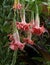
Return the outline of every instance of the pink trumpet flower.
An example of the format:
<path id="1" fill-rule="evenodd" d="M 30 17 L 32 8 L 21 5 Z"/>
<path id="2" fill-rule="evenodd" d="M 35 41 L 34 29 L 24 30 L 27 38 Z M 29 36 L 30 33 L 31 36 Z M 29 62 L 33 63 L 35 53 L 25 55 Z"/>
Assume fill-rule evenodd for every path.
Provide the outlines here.
<path id="1" fill-rule="evenodd" d="M 19 2 L 16 7 L 16 9 L 21 10 L 22 8 L 22 6 Z"/>
<path id="2" fill-rule="evenodd" d="M 29 24 L 25 23 L 27 24 L 20 22 L 21 23 L 17 22 L 16 21 L 16 26 L 19 30 L 28 31 L 29 29 L 30 24 Z"/>
<path id="3" fill-rule="evenodd" d="M 10 48 L 13 50 L 17 50 L 18 49 L 23 50 L 25 45 L 25 43 L 21 43 L 20 40 L 18 32 L 17 33 L 15 32 L 12 36 L 13 38 L 10 43 Z M 11 35 L 10 36 L 11 38 Z"/>
<path id="4" fill-rule="evenodd" d="M 22 20 L 21 21 L 23 22 L 16 22 L 16 26 L 19 30 L 28 31 L 29 29 L 30 24 L 28 23 L 26 23 L 25 18 L 25 12 L 24 12 Z"/>
<path id="5" fill-rule="evenodd" d="M 40 22 L 38 13 L 37 13 L 35 22 L 35 26 L 31 28 L 33 29 L 31 31 L 33 34 L 40 35 L 46 31 L 47 30 L 43 27 L 45 26 L 41 26 L 40 28 Z"/>
<path id="6" fill-rule="evenodd" d="M 18 48 L 17 44 L 13 43 L 15 42 L 13 40 L 10 44 L 10 48 L 13 50 L 17 50 Z"/>
<path id="7" fill-rule="evenodd" d="M 20 4 L 19 0 L 17 1 L 15 0 L 14 2 L 13 9 L 21 10 L 22 9 L 22 5 Z"/>
<path id="8" fill-rule="evenodd" d="M 32 40 L 28 38 L 24 38 L 23 40 L 26 44 L 27 43 L 31 45 L 34 45 L 34 41 L 32 41 Z"/>
<path id="9" fill-rule="evenodd" d="M 20 42 L 16 41 L 18 42 L 13 42 L 13 40 L 10 44 L 10 48 L 13 50 L 19 50 L 17 49 L 23 50 L 24 48 L 24 44 Z"/>

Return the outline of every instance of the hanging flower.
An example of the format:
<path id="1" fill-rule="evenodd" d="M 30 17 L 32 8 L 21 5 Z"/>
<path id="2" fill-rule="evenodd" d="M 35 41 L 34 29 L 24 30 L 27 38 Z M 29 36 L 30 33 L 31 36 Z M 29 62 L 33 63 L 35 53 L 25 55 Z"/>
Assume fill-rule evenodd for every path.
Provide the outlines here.
<path id="1" fill-rule="evenodd" d="M 30 31 L 34 34 L 39 35 L 42 33 L 40 29 L 41 28 L 37 28 L 36 27 L 32 28 L 32 31 Z"/>
<path id="2" fill-rule="evenodd" d="M 19 11 L 20 10 L 22 9 L 22 6 L 19 2 L 16 7 Z"/>
<path id="3" fill-rule="evenodd" d="M 18 48 L 17 44 L 13 43 L 15 42 L 13 40 L 10 44 L 10 48 L 13 50 L 18 50 Z"/>
<path id="4" fill-rule="evenodd" d="M 16 0 L 14 2 L 13 8 L 19 10 L 23 9 L 22 8 L 22 6 L 19 1 L 19 0 L 16 1 Z"/>
<path id="5" fill-rule="evenodd" d="M 10 43 L 10 48 L 13 50 L 19 50 L 17 49 L 23 50 L 25 45 L 25 44 L 18 41 L 17 42 L 13 41 Z"/>
<path id="6" fill-rule="evenodd" d="M 12 35 L 7 35 L 10 37 L 12 37 L 8 39 L 10 39 L 11 40 L 10 44 L 10 48 L 13 50 L 17 50 L 18 49 L 23 50 L 25 46 L 25 43 L 21 43 L 19 37 L 18 31 Z M 13 40 L 12 38 L 13 37 Z"/>
<path id="7" fill-rule="evenodd" d="M 47 30 L 43 27 L 45 26 L 41 26 L 40 28 L 40 21 L 38 12 L 37 11 L 35 22 L 35 27 L 34 25 L 30 31 L 34 34 L 39 35 L 40 35 L 46 31 Z"/>
<path id="8" fill-rule="evenodd" d="M 30 26 L 30 24 L 25 23 L 27 24 L 25 24 L 21 22 L 19 23 L 20 22 L 16 22 L 16 26 L 19 30 L 28 31 Z"/>
<path id="9" fill-rule="evenodd" d="M 33 34 L 40 35 L 44 33 L 45 31 L 46 33 L 46 28 L 45 30 L 44 26 L 42 26 L 38 28 L 37 27 L 33 27 L 31 31 Z"/>
<path id="10" fill-rule="evenodd" d="M 21 10 L 22 9 L 22 5 L 20 3 L 16 4 L 16 2 L 13 6 L 14 9 Z"/>
<path id="11" fill-rule="evenodd" d="M 16 22 L 16 26 L 19 30 L 28 31 L 29 29 L 30 23 L 26 23 L 25 18 L 25 12 L 24 10 L 23 17 L 21 18 L 21 22 Z"/>
<path id="12" fill-rule="evenodd" d="M 24 38 L 23 40 L 26 44 L 27 43 L 31 45 L 34 45 L 34 41 L 32 41 L 32 40 L 28 38 Z"/>

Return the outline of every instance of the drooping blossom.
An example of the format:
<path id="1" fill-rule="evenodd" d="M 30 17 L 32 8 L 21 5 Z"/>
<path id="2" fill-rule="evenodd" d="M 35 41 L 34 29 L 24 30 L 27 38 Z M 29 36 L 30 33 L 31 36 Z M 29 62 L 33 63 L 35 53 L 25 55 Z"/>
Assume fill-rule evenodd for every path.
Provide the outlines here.
<path id="1" fill-rule="evenodd" d="M 35 26 L 31 28 L 33 29 L 31 31 L 33 34 L 40 35 L 46 31 L 47 30 L 43 27 L 45 26 L 40 26 L 40 22 L 38 13 L 37 12 L 35 22 Z"/>
<path id="2" fill-rule="evenodd" d="M 11 49 L 14 50 L 18 50 L 18 48 L 17 43 L 16 45 L 14 41 L 11 41 L 10 46 Z"/>
<path id="3" fill-rule="evenodd" d="M 30 24 L 28 23 L 26 23 L 25 18 L 25 12 L 24 10 L 23 16 L 21 20 L 21 22 L 16 22 L 16 26 L 19 30 L 28 31 L 29 29 Z"/>
<path id="4" fill-rule="evenodd" d="M 20 3 L 16 4 L 16 2 L 13 6 L 14 9 L 21 10 L 22 9 L 22 5 Z"/>
<path id="5" fill-rule="evenodd" d="M 41 27 L 37 28 L 38 27 L 33 27 L 31 31 L 33 34 L 40 35 L 48 31 L 44 28 L 43 24 Z"/>
<path id="6" fill-rule="evenodd" d="M 23 41 L 28 44 L 33 45 L 34 45 L 34 41 L 32 41 L 32 40 L 28 38 L 24 38 Z"/>
<path id="7" fill-rule="evenodd" d="M 10 48 L 13 50 L 17 50 L 18 49 L 23 50 L 25 45 L 25 43 L 21 43 L 20 40 L 18 32 L 16 32 L 12 35 L 13 37 L 13 38 L 10 43 Z M 10 35 L 10 37 L 11 37 L 11 36 Z"/>
<path id="8" fill-rule="evenodd" d="M 23 9 L 22 8 L 22 6 L 19 1 L 19 0 L 16 1 L 16 0 L 14 2 L 13 8 L 19 10 Z"/>
<path id="9" fill-rule="evenodd" d="M 28 31 L 29 29 L 30 24 L 25 23 L 27 24 L 25 24 L 21 22 L 20 23 L 16 22 L 16 26 L 19 30 Z"/>
<path id="10" fill-rule="evenodd" d="M 24 43 L 22 43 L 18 41 L 17 42 L 13 41 L 10 43 L 10 48 L 13 50 L 19 50 L 17 49 L 23 50 L 24 48 Z"/>

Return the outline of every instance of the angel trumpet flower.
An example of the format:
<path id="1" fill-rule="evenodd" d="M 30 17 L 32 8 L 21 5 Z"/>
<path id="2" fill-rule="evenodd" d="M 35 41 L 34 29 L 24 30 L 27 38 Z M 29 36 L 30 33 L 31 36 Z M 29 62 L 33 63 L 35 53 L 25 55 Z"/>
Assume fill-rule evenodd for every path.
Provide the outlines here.
<path id="1" fill-rule="evenodd" d="M 23 16 L 21 19 L 21 22 L 16 22 L 16 25 L 19 30 L 28 31 L 29 29 L 30 24 L 26 23 L 25 18 L 25 11 L 24 9 Z"/>
<path id="2" fill-rule="evenodd" d="M 15 31 L 12 36 L 11 34 L 9 35 L 8 35 L 11 42 L 10 43 L 10 48 L 13 50 L 17 50 L 18 49 L 23 50 L 25 45 L 25 43 L 21 43 L 20 40 L 20 39 L 19 35 L 18 30 L 15 29 Z"/>
<path id="3" fill-rule="evenodd" d="M 13 8 L 19 10 L 23 9 L 22 8 L 22 6 L 19 1 L 19 0 L 15 0 L 14 3 Z"/>
<path id="4" fill-rule="evenodd" d="M 23 39 L 23 41 L 27 43 L 27 44 L 34 45 L 34 41 L 31 40 L 32 35 L 31 32 L 28 32 L 28 37 Z"/>
<path id="5" fill-rule="evenodd" d="M 40 35 L 46 31 L 47 30 L 43 27 L 45 26 L 40 26 L 40 21 L 38 13 L 36 15 L 35 23 L 35 27 L 32 28 L 32 33 L 38 35 Z"/>

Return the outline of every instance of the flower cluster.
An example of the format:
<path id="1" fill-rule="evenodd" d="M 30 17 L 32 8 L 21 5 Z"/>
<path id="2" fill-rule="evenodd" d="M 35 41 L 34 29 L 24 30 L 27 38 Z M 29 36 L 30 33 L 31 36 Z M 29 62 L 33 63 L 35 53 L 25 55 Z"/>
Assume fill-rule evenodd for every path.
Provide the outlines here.
<path id="1" fill-rule="evenodd" d="M 10 34 L 10 35 L 8 35 L 11 42 L 10 42 L 10 47 L 12 50 L 17 50 L 17 49 L 23 50 L 25 46 L 26 43 L 30 44 L 30 45 L 34 45 L 34 41 L 32 40 L 32 36 L 34 33 L 35 35 L 40 35 L 43 34 L 46 30 L 42 24 L 42 26 L 40 26 L 40 20 L 39 19 L 38 11 L 36 15 L 36 19 L 35 20 L 33 19 L 33 20 L 31 20 L 31 22 L 28 23 L 25 21 L 25 9 L 24 8 L 22 9 L 22 5 L 18 2 L 17 4 L 16 0 L 15 1 L 14 5 L 13 5 L 13 8 L 16 10 L 17 9 L 17 10 L 21 10 L 21 9 L 24 10 L 22 12 L 21 22 L 18 22 L 16 20 L 15 27 L 14 27 L 15 28 L 15 33 L 14 33 L 12 35 Z M 21 43 L 20 39 L 19 32 L 17 31 L 16 30 L 24 31 L 23 31 L 28 33 L 26 38 L 24 36 L 23 41 L 24 43 Z M 28 32 L 29 32 L 29 33 Z"/>
<path id="2" fill-rule="evenodd" d="M 36 26 L 32 25 L 30 24 L 32 23 L 27 23 L 25 24 L 21 22 L 16 22 L 16 27 L 20 30 L 25 31 L 29 31 L 30 30 L 32 34 L 40 35 L 46 31 L 47 30 L 43 27 L 45 26 L 38 27 L 35 25 Z"/>

